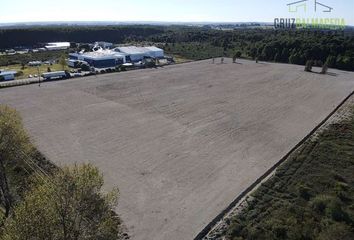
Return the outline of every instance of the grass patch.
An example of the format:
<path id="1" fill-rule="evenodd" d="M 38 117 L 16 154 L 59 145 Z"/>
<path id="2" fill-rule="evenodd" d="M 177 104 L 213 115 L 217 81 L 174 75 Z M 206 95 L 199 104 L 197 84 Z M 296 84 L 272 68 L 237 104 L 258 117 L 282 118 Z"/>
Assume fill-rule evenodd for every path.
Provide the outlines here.
<path id="1" fill-rule="evenodd" d="M 13 64 L 15 65 L 10 65 L 2 69 L 7 70 L 13 70 L 18 72 L 22 72 L 23 73 L 19 76 L 15 78 L 17 79 L 21 79 L 28 78 L 29 75 L 35 76 L 33 75 L 38 75 L 38 71 L 37 67 L 25 66 L 23 70 L 22 67 L 20 64 Z M 39 66 L 40 75 L 41 74 L 45 73 L 43 72 L 48 72 L 48 69 L 49 67 L 52 72 L 57 71 L 62 71 L 63 69 L 63 67 L 59 64 L 55 64 L 51 65 L 43 65 Z M 66 65 L 64 70 L 70 70 L 68 66 L 67 67 Z"/>
<path id="2" fill-rule="evenodd" d="M 260 186 L 253 195 L 254 201 L 240 214 L 232 219 L 231 224 L 226 233 L 227 239 L 332 239 L 354 239 L 354 115 L 349 119 L 332 125 L 319 135 L 317 139 L 308 142 L 289 160 L 278 169 L 273 177 Z"/>

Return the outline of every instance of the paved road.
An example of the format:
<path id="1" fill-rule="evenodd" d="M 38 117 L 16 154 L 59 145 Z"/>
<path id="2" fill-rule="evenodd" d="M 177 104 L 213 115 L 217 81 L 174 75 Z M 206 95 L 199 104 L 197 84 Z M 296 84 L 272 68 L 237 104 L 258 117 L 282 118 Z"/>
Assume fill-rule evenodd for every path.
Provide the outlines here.
<path id="1" fill-rule="evenodd" d="M 21 112 L 26 126 L 41 151 L 57 164 L 62 165 L 77 162 L 91 162 L 100 167 L 104 174 L 107 188 L 118 186 L 122 192 L 118 210 L 129 229 L 133 239 L 164 240 L 192 239 L 203 227 L 234 200 L 239 193 L 245 189 L 283 156 L 335 108 L 354 88 L 354 74 L 330 69 L 330 76 L 304 72 L 303 67 L 283 64 L 257 63 L 241 60 L 239 64 L 232 64 L 229 58 L 226 64 L 212 64 L 209 60 L 153 69 L 141 70 L 123 73 L 103 75 L 72 80 L 44 83 L 41 87 L 30 85 L 0 90 L 0 102 L 13 106 Z"/>

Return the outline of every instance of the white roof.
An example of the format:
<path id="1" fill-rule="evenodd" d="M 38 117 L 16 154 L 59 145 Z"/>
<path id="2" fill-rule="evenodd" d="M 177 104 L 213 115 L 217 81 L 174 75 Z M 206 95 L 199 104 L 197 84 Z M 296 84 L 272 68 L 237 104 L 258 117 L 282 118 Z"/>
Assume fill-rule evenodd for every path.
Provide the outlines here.
<path id="1" fill-rule="evenodd" d="M 163 51 L 163 49 L 158 48 L 155 46 L 151 46 L 147 47 L 144 47 L 147 49 L 151 51 Z"/>
<path id="2" fill-rule="evenodd" d="M 100 44 L 109 45 L 113 45 L 113 43 L 102 41 L 98 41 L 94 43 L 96 44 Z"/>
<path id="3" fill-rule="evenodd" d="M 50 42 L 52 43 L 47 43 L 46 47 L 50 46 L 53 47 L 70 47 L 70 42 Z"/>
<path id="4" fill-rule="evenodd" d="M 0 74 L 0 76 L 11 75 L 13 75 L 17 73 L 16 71 L 1 71 Z"/>
<path id="5" fill-rule="evenodd" d="M 97 50 L 99 51 L 92 52 L 88 52 L 81 54 L 76 54 L 76 56 L 80 56 L 85 58 L 98 59 L 103 60 L 117 58 L 124 58 L 125 56 L 126 55 L 119 52 L 108 50 Z"/>
<path id="6" fill-rule="evenodd" d="M 128 46 L 126 47 L 118 47 L 118 49 L 119 51 L 124 53 L 127 54 L 144 54 L 150 51 L 144 47 Z"/>
<path id="7" fill-rule="evenodd" d="M 162 49 L 155 47 L 157 46 L 142 47 L 130 46 L 127 46 L 123 47 L 119 47 L 115 49 L 117 49 L 121 52 L 129 55 L 140 54 L 148 54 L 152 52 L 159 52 L 163 51 Z"/>

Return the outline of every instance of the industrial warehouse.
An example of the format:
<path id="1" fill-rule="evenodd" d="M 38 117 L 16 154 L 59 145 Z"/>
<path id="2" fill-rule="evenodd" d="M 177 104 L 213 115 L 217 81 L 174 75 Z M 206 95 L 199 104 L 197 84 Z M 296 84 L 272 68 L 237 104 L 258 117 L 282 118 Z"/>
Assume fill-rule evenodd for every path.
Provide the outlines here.
<path id="1" fill-rule="evenodd" d="M 106 49 L 99 47 L 94 47 L 94 51 L 90 52 L 70 53 L 69 56 L 68 65 L 71 67 L 75 67 L 78 62 L 83 62 L 87 63 L 91 67 L 97 69 L 105 69 L 114 68 L 120 65 L 125 64 L 142 63 L 148 59 L 150 60 L 163 59 L 164 57 L 164 51 L 161 49 L 154 46 L 147 47 L 127 46 L 122 47 L 118 47 L 113 49 Z"/>
<path id="2" fill-rule="evenodd" d="M 122 71 L 146 68 L 156 67 L 174 63 L 173 57 L 165 56 L 164 50 L 155 46 L 126 46 L 116 45 L 112 43 L 101 41 L 91 43 L 57 42 L 46 43 L 37 51 L 46 51 L 55 53 L 57 58 L 48 58 L 41 61 L 34 59 L 21 66 L 14 68 L 7 68 L 0 71 L 0 87 L 12 86 L 33 83 L 37 83 L 41 81 L 56 80 L 86 76 L 94 74 L 100 74 L 110 72 Z M 34 54 L 37 50 L 33 49 L 32 51 Z M 60 58 L 58 53 L 63 55 Z"/>

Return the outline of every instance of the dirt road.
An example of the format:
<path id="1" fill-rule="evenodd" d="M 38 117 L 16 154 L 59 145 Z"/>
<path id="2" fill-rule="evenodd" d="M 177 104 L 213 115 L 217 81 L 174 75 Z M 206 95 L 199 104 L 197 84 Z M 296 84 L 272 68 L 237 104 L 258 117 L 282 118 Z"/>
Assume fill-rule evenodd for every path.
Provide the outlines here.
<path id="1" fill-rule="evenodd" d="M 40 87 L 32 85 L 0 90 L 0 103 L 6 103 L 19 110 L 24 118 L 25 125 L 41 151 L 55 163 L 61 165 L 77 162 L 92 162 L 104 172 L 106 187 L 119 186 L 121 194 L 118 210 L 129 229 L 132 239 L 165 240 L 193 239 L 198 232 L 262 174 L 279 160 L 334 109 L 354 88 L 354 73 L 333 70 L 327 75 L 303 72 L 303 67 L 283 64 L 257 63 L 240 60 L 240 64 L 232 64 L 228 58 L 225 64 L 211 64 L 211 60 L 183 64 L 157 69 L 143 70 L 63 81 L 45 83 Z"/>

